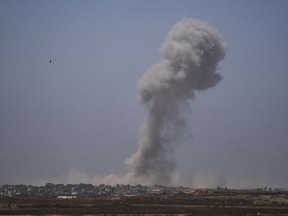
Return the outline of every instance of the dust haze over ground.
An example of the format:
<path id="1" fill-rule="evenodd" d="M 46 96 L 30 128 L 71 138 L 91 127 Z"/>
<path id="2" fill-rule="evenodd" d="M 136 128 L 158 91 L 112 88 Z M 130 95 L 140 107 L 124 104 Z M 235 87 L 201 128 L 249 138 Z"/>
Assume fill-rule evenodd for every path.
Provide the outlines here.
<path id="1" fill-rule="evenodd" d="M 200 91 L 214 86 L 221 80 L 221 76 L 216 72 L 218 62 L 224 58 L 226 51 L 226 46 L 218 32 L 204 22 L 190 19 L 183 19 L 174 26 L 168 34 L 167 38 L 160 50 L 164 59 L 160 61 L 147 70 L 138 83 L 138 89 L 141 103 L 147 107 L 148 111 L 148 115 L 140 130 L 139 145 L 136 153 L 125 162 L 132 168 L 132 176 L 142 181 L 154 184 L 169 184 L 176 165 L 173 155 L 173 151 L 181 142 L 185 135 L 187 124 L 185 120 L 185 116 L 189 110 L 189 106 L 188 101 L 194 98 L 194 93 L 196 90 Z"/>

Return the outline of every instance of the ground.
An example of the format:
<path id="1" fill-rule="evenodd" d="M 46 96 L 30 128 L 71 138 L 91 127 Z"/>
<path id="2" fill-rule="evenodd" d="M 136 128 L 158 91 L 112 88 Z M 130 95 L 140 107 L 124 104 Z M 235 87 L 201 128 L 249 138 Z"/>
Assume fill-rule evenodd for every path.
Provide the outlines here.
<path id="1" fill-rule="evenodd" d="M 39 199 L 27 199 L 5 198 L 0 199 L 0 215 L 60 215 L 83 215 L 114 216 L 118 215 L 121 216 L 125 215 L 134 216 L 146 216 L 155 215 L 162 216 L 166 215 L 173 216 L 171 215 L 212 216 L 239 216 L 267 215 L 278 216 L 288 216 L 288 194 L 266 193 L 238 193 L 217 192 L 218 193 L 182 194 L 184 193 L 174 194 L 162 194 L 150 196 L 108 197 L 100 197 L 85 199 L 56 199 L 51 198 L 47 199 L 43 198 Z"/>

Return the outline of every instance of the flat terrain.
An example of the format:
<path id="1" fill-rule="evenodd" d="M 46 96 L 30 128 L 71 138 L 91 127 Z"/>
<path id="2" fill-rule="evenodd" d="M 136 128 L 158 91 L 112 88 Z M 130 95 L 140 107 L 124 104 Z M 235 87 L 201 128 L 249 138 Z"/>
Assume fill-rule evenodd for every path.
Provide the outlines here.
<path id="1" fill-rule="evenodd" d="M 77 215 L 122 216 L 145 216 L 156 215 L 160 216 L 171 215 L 212 216 L 232 216 L 263 215 L 288 216 L 288 194 L 264 194 L 220 193 L 214 193 L 212 194 L 204 194 L 198 195 L 188 194 L 170 194 L 150 196 L 112 197 L 107 197 L 88 199 L 16 199 L 10 198 L 0 199 L 0 215 Z"/>

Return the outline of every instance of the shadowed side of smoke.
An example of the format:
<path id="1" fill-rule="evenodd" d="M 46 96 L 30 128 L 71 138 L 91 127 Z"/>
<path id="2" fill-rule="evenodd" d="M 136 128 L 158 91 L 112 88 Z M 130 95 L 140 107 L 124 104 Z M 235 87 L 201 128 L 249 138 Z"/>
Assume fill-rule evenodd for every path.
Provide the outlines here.
<path id="1" fill-rule="evenodd" d="M 140 130 L 139 145 L 136 153 L 125 161 L 132 169 L 131 176 L 141 182 L 153 184 L 169 184 L 171 177 L 176 166 L 173 156 L 173 152 L 178 143 L 182 142 L 186 127 L 185 115 L 189 109 L 188 101 L 194 98 L 195 90 L 204 90 L 214 86 L 221 80 L 221 76 L 216 72 L 218 62 L 224 58 L 226 51 L 226 46 L 219 34 L 216 30 L 205 23 L 197 20 L 188 19 L 184 19 L 173 26 L 160 50 L 164 59 L 149 68 L 139 81 L 138 87 L 141 103 L 148 107 L 148 115 Z"/>

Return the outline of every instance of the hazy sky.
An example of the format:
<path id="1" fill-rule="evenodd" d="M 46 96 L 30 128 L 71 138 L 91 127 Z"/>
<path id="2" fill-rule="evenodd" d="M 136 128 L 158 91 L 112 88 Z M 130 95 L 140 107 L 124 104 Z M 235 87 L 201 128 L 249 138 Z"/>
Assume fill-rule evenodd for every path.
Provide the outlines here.
<path id="1" fill-rule="evenodd" d="M 28 0 L 24 1 L 0 0 L 0 184 L 43 184 L 47 182 L 60 183 L 100 182 L 109 183 L 112 173 L 120 179 L 127 173 L 127 166 L 123 162 L 136 151 L 140 125 L 147 113 L 146 109 L 140 105 L 137 94 L 137 82 L 146 70 L 161 58 L 159 49 L 172 26 L 184 17 L 193 18 L 205 21 L 219 31 L 228 46 L 226 57 L 219 65 L 218 70 L 224 79 L 215 87 L 196 94 L 195 100 L 191 101 L 191 113 L 189 117 L 191 137 L 177 147 L 175 154 L 179 184 L 201 187 L 288 187 L 288 42 L 288 0 L 269 1 L 207 0 L 192 1 L 161 0 L 77 1 L 68 0 L 54 1 Z"/>

